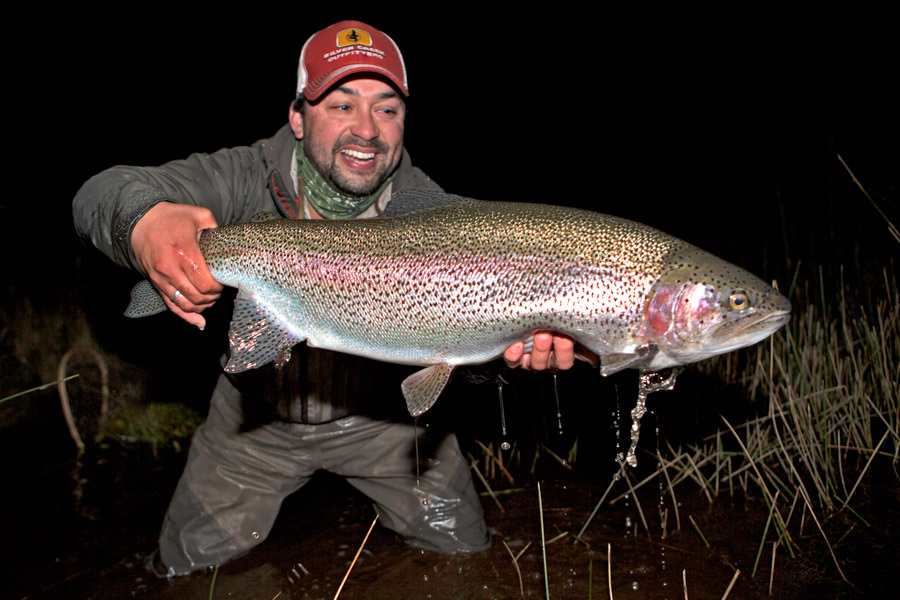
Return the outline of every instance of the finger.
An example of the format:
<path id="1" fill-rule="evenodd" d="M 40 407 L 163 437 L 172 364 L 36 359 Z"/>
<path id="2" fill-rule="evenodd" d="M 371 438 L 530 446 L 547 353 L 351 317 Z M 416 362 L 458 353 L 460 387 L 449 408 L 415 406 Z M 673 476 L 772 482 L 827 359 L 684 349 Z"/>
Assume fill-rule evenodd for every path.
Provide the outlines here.
<path id="1" fill-rule="evenodd" d="M 192 310 L 184 310 L 166 297 L 165 302 L 173 313 L 184 320 L 188 323 L 197 327 L 201 330 L 205 329 L 206 322 L 204 317 L 199 312 Z"/>
<path id="2" fill-rule="evenodd" d="M 518 342 L 513 344 L 506 349 L 503 356 L 508 367 L 513 368 L 520 367 L 524 352 L 524 345 L 522 342 Z"/>
<path id="3" fill-rule="evenodd" d="M 204 317 L 199 313 L 210 305 L 198 306 L 187 300 L 183 294 L 177 288 L 167 287 L 166 289 L 173 290 L 171 294 L 160 292 L 164 302 L 170 311 L 190 324 L 204 330 L 206 322 Z"/>
<path id="4" fill-rule="evenodd" d="M 173 251 L 171 261 L 158 263 L 158 270 L 152 274 L 151 279 L 161 294 L 173 304 L 188 312 L 198 312 L 207 308 L 216 302 L 221 295 L 223 286 L 216 281 L 209 272 L 199 251 L 191 252 L 180 249 Z M 197 256 L 196 260 L 192 255 Z"/>
<path id="5" fill-rule="evenodd" d="M 190 299 L 187 294 L 182 293 L 181 289 L 188 289 L 184 286 L 172 287 L 173 292 L 167 295 L 162 293 L 171 303 L 185 311 L 192 312 L 199 312 L 208 308 L 214 304 L 221 294 L 211 294 L 207 295 L 193 294 L 194 300 Z"/>
<path id="6" fill-rule="evenodd" d="M 220 289 L 213 291 L 205 291 L 198 289 L 194 281 L 185 272 L 177 270 L 168 274 L 158 272 L 151 275 L 151 281 L 162 297 L 170 303 L 178 306 L 184 310 L 197 312 L 211 306 L 221 295 L 221 285 L 215 284 Z"/>
<path id="7" fill-rule="evenodd" d="M 546 370 L 550 364 L 552 355 L 553 348 L 554 336 L 548 332 L 539 332 L 534 335 L 534 342 L 530 357 L 530 369 L 535 370 Z"/>
<path id="8" fill-rule="evenodd" d="M 181 262 L 182 271 L 190 282 L 192 290 L 200 295 L 218 298 L 224 287 L 213 277 L 206 264 L 202 254 L 193 255 L 180 249 L 177 253 Z M 192 299 L 196 304 L 205 301 L 202 299 Z"/>
<path id="9" fill-rule="evenodd" d="M 566 336 L 555 335 L 553 341 L 553 362 L 552 367 L 562 370 L 570 369 L 574 366 L 575 358 L 575 347 L 574 340 Z"/>
<path id="10" fill-rule="evenodd" d="M 201 329 L 205 328 L 206 320 L 199 313 L 203 310 L 212 306 L 213 302 L 201 304 L 196 304 L 187 299 L 178 287 L 172 285 L 166 281 L 161 282 L 158 280 L 151 280 L 169 310 L 187 322 Z"/>

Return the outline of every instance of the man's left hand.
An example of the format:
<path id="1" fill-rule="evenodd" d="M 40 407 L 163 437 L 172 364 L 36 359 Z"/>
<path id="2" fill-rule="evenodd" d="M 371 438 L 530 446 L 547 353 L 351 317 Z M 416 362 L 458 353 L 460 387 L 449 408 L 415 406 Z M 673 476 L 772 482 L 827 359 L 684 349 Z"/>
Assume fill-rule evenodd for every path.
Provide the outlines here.
<path id="1" fill-rule="evenodd" d="M 547 331 L 535 332 L 532 348 L 530 352 L 525 352 L 524 344 L 519 342 L 508 347 L 502 356 L 510 368 L 520 368 L 531 371 L 541 371 L 549 369 L 567 370 L 574 366 L 575 356 L 574 342 L 571 337 Z"/>

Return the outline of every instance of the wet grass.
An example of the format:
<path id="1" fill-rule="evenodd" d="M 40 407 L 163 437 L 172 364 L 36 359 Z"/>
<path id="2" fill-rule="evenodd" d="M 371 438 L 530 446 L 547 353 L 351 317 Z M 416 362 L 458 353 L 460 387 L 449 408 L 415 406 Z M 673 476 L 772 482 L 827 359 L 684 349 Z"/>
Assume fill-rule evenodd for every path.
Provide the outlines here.
<path id="1" fill-rule="evenodd" d="M 100 433 L 102 439 L 128 445 L 148 445 L 155 456 L 161 448 L 170 448 L 177 452 L 183 451 L 202 419 L 197 412 L 179 403 L 148 403 L 135 406 L 125 407 L 107 419 Z"/>
<path id="2" fill-rule="evenodd" d="M 753 398 L 764 410 L 741 423 L 721 414 L 718 429 L 699 443 L 658 446 L 654 458 L 657 468 L 648 473 L 621 465 L 579 531 L 571 534 L 574 543 L 584 543 L 585 534 L 602 508 L 629 501 L 647 538 L 664 542 L 668 527 L 681 532 L 683 524 L 678 494 L 700 492 L 713 508 L 722 498 L 761 497 L 765 504 L 765 519 L 760 523 L 748 576 L 753 580 L 767 569 L 769 595 L 776 581 L 775 568 L 807 551 L 816 537 L 830 559 L 830 569 L 846 582 L 852 583 L 835 548 L 854 530 L 872 527 L 877 509 L 860 497 L 874 468 L 894 474 L 900 452 L 900 300 L 896 278 L 885 270 L 882 288 L 871 301 L 851 301 L 845 284 L 836 295 L 827 295 L 822 288 L 794 290 L 794 317 L 785 329 L 757 347 L 704 362 L 695 369 L 728 385 L 743 390 L 748 402 Z M 573 470 L 579 442 L 575 439 L 565 460 L 539 442 L 530 461 L 515 448 L 505 455 L 492 444 L 475 441 L 480 453 L 470 453 L 471 467 L 495 503 L 503 512 L 500 498 L 506 490 L 492 490 L 490 480 L 517 490 L 512 465 L 529 465 L 532 477 L 542 462 Z M 661 499 L 667 497 L 670 507 L 660 512 L 662 535 L 654 528 L 637 492 L 655 482 Z M 713 545 L 690 513 L 684 520 L 708 551 Z M 727 597 L 740 574 L 739 568 L 723 597 Z M 506 548 L 517 568 L 519 558 Z"/>
<path id="3" fill-rule="evenodd" d="M 820 303 L 811 301 L 808 293 L 799 295 L 793 304 L 801 307 L 785 330 L 750 352 L 725 356 L 705 363 L 699 367 L 766 399 L 767 412 L 742 423 L 733 424 L 723 415 L 718 431 L 698 445 L 670 448 L 661 463 L 674 473 L 669 489 L 683 481 L 692 480 L 711 501 L 725 494 L 760 492 L 769 506 L 769 516 L 760 535 L 759 548 L 751 575 L 755 577 L 765 548 L 771 545 L 772 561 L 779 548 L 794 556 L 804 530 L 812 527 L 822 538 L 841 577 L 847 579 L 833 550 L 834 541 L 822 524 L 838 522 L 837 516 L 846 517 L 846 528 L 865 527 L 874 519 L 855 508 L 855 500 L 875 462 L 896 466 L 900 447 L 900 311 L 897 281 L 885 271 L 883 292 L 867 307 L 842 293 L 837 302 L 827 302 L 823 291 Z"/>

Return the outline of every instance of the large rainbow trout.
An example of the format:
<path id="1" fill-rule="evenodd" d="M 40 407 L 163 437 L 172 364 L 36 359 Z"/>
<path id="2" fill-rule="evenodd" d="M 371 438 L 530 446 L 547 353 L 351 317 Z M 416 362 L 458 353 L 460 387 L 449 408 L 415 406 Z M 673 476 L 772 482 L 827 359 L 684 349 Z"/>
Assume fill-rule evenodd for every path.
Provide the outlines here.
<path id="1" fill-rule="evenodd" d="M 221 284 L 238 288 L 230 331 L 230 357 L 225 370 L 236 373 L 274 361 L 280 366 L 289 360 L 291 347 L 304 340 L 311 346 L 397 363 L 426 366 L 401 383 L 411 415 L 418 416 L 433 406 L 456 366 L 495 360 L 511 343 L 528 340 L 536 330 L 551 330 L 568 335 L 598 356 L 604 376 L 626 368 L 656 370 L 690 363 L 759 342 L 789 321 L 790 304 L 779 292 L 748 272 L 650 226 L 594 212 L 550 205 L 480 201 L 458 198 L 453 203 L 401 217 L 337 221 L 271 219 L 203 231 L 199 243 L 211 273 Z M 143 316 L 166 308 L 156 291 L 145 282 L 134 294 L 126 315 Z"/>

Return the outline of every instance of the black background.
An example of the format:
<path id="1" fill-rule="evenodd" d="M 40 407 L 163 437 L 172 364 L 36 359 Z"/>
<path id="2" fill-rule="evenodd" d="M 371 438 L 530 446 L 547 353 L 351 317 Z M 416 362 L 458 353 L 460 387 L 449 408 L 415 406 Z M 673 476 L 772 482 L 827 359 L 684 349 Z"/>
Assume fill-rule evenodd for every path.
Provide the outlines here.
<path id="1" fill-rule="evenodd" d="M 392 35 L 406 55 L 411 90 L 406 141 L 414 161 L 448 191 L 483 199 L 532 201 L 581 206 L 646 222 L 742 265 L 766 279 L 790 279 L 799 262 L 801 279 L 822 264 L 880 272 L 899 247 L 868 200 L 857 190 L 837 156 L 842 156 L 896 224 L 899 220 L 897 186 L 900 175 L 900 95 L 895 88 L 898 46 L 885 15 L 829 12 L 800 15 L 756 8 L 725 12 L 643 8 L 582 11 L 551 9 L 487 17 L 471 6 L 442 4 L 411 11 L 255 7 L 204 13 L 157 5 L 137 16 L 84 10 L 35 14 L 8 23 L 6 62 L 6 190 L 0 200 L 5 291 L 41 302 L 72 286 L 94 256 L 75 240 L 71 224 L 71 200 L 80 185 L 93 174 L 113 164 L 159 164 L 191 153 L 250 143 L 273 134 L 285 121 L 296 83 L 296 63 L 302 43 L 312 32 L 346 17 L 362 19 Z"/>

